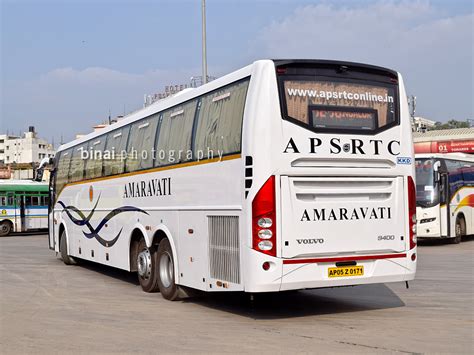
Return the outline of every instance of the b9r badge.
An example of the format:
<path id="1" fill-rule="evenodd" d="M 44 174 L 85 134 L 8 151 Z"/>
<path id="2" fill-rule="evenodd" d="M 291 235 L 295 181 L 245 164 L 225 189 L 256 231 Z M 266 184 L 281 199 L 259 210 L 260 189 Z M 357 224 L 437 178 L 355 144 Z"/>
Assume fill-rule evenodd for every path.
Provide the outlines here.
<path id="1" fill-rule="evenodd" d="M 377 237 L 378 241 L 384 241 L 393 240 L 395 239 L 395 235 L 380 235 Z"/>

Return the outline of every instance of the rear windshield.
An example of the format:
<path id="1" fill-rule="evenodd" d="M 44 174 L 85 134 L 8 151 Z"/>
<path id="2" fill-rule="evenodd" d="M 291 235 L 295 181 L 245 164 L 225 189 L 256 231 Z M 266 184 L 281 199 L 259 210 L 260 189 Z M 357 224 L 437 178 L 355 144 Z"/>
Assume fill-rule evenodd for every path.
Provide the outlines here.
<path id="1" fill-rule="evenodd" d="M 360 134 L 380 131 L 398 123 L 397 101 L 397 84 L 384 83 L 372 81 L 356 80 L 326 77 L 291 75 L 281 75 L 279 79 L 280 95 L 282 102 L 282 110 L 284 118 L 316 131 L 327 131 L 342 132 L 347 131 Z"/>

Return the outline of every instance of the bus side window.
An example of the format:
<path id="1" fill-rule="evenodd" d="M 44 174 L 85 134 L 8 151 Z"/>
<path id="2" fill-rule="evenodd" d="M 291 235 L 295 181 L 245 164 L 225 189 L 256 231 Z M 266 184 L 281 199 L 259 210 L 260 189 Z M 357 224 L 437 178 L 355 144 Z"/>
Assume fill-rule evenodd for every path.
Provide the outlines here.
<path id="1" fill-rule="evenodd" d="M 82 156 L 84 150 L 87 150 L 87 142 L 80 145 L 74 147 L 72 153 L 72 157 L 70 165 L 69 176 L 69 182 L 73 182 L 78 181 L 83 179 L 85 160 Z"/>
<path id="2" fill-rule="evenodd" d="M 449 185 L 448 194 L 449 192 L 448 200 L 450 200 L 453 196 L 463 184 L 463 179 L 461 167 L 461 162 L 453 160 L 446 159 L 445 162 L 448 174 L 447 180 L 447 185 Z"/>
<path id="3" fill-rule="evenodd" d="M 100 177 L 102 176 L 103 155 L 102 156 L 106 142 L 106 135 L 101 136 L 93 139 L 89 141 L 88 148 L 88 158 L 85 162 L 85 178 L 88 179 Z"/>
<path id="4" fill-rule="evenodd" d="M 42 205 L 45 206 L 49 206 L 49 196 L 43 196 L 43 200 Z"/>
<path id="5" fill-rule="evenodd" d="M 145 169 L 153 167 L 153 158 L 152 149 L 154 148 L 155 138 L 158 122 L 158 113 L 149 117 L 136 122 L 132 124 L 128 141 L 127 148 L 126 171 L 129 172 Z"/>
<path id="6" fill-rule="evenodd" d="M 175 164 L 187 161 L 192 160 L 192 154 L 191 147 L 193 127 L 197 103 L 197 100 L 193 100 L 181 105 L 176 106 L 164 112 L 161 117 L 161 121 L 159 129 L 159 134 L 156 147 L 156 155 L 155 166 Z"/>
<path id="7" fill-rule="evenodd" d="M 37 196 L 32 196 L 31 198 L 31 202 L 32 206 L 39 206 L 39 198 L 41 197 Z"/>
<path id="8" fill-rule="evenodd" d="M 125 164 L 127 142 L 129 134 L 130 128 L 129 124 L 126 126 L 121 128 L 110 132 L 107 135 L 105 148 L 104 152 L 108 155 L 104 155 L 103 160 L 103 172 L 104 176 L 119 174 L 123 173 Z"/>
<path id="9" fill-rule="evenodd" d="M 201 151 L 205 152 L 209 149 L 216 157 L 219 153 L 224 154 L 240 153 L 241 149 L 241 145 L 242 123 L 249 79 L 230 85 L 203 97 L 201 106 L 198 118 L 196 131 L 194 139 L 194 154 Z"/>
<path id="10" fill-rule="evenodd" d="M 8 196 L 7 199 L 7 205 L 9 206 L 13 206 L 14 204 L 14 197 L 12 196 Z"/>
<path id="11" fill-rule="evenodd" d="M 71 155 L 71 149 L 60 152 L 58 159 L 58 165 L 56 173 L 56 189 L 55 187 L 56 195 L 56 199 L 60 193 L 63 188 L 68 182 L 68 177 L 70 165 Z"/>
<path id="12" fill-rule="evenodd" d="M 4 206 L 8 205 L 6 203 L 6 197 L 4 196 L 0 196 L 0 206 Z"/>
<path id="13" fill-rule="evenodd" d="M 32 204 L 32 197 L 30 196 L 25 196 L 25 206 L 31 206 Z"/>

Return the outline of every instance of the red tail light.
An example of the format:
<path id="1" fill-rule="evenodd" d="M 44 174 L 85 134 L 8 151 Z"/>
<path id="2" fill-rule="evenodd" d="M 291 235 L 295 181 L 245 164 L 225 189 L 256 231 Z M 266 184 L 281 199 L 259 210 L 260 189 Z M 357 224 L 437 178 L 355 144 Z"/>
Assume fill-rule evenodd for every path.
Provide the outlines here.
<path id="1" fill-rule="evenodd" d="M 276 222 L 275 199 L 275 176 L 271 176 L 260 189 L 256 195 L 252 203 L 252 247 L 253 249 L 271 256 L 276 256 Z"/>
<path id="2" fill-rule="evenodd" d="M 417 242 L 416 229 L 416 189 L 415 184 L 412 177 L 410 175 L 408 178 L 408 192 L 409 214 L 409 224 L 410 250 L 414 248 Z"/>

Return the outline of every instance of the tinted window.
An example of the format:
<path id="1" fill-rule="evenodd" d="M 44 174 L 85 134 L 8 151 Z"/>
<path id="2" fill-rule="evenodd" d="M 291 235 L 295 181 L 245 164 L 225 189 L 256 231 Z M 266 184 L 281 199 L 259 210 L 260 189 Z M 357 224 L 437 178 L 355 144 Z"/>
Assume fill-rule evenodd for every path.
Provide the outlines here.
<path id="1" fill-rule="evenodd" d="M 178 163 L 190 160 L 192 159 L 191 142 L 192 138 L 193 124 L 196 108 L 197 100 L 193 100 L 182 105 L 176 106 L 162 113 L 160 119 L 159 136 L 157 141 L 155 165 L 165 165 Z"/>
<path id="2" fill-rule="evenodd" d="M 283 80 L 285 106 L 288 117 L 316 129 L 371 131 L 377 130 L 396 121 L 395 99 L 396 85 L 383 84 L 372 82 L 353 82 L 321 78 L 317 79 L 309 77 L 297 77 Z"/>
<path id="3" fill-rule="evenodd" d="M 199 112 L 195 137 L 194 153 L 199 156 L 201 151 L 207 157 L 208 148 L 216 157 L 220 151 L 224 154 L 237 153 L 241 151 L 241 144 L 242 122 L 249 80 L 245 80 L 236 84 L 230 85 L 203 97 Z"/>
<path id="4" fill-rule="evenodd" d="M 129 138 L 127 146 L 127 151 L 128 153 L 126 163 L 126 171 L 134 171 L 153 167 L 153 150 L 154 146 L 158 121 L 158 115 L 154 115 L 150 117 L 139 121 L 132 124 Z"/>
<path id="5" fill-rule="evenodd" d="M 39 200 L 39 196 L 32 196 L 31 199 L 31 204 L 34 206 L 38 206 L 40 205 Z"/>
<path id="6" fill-rule="evenodd" d="M 87 179 L 101 177 L 102 175 L 103 154 L 106 141 L 105 135 L 94 139 L 89 142 L 88 147 L 88 158 L 85 163 L 85 178 Z"/>
<path id="7" fill-rule="evenodd" d="M 56 190 L 57 194 L 62 190 L 64 186 L 68 181 L 68 176 L 71 158 L 71 149 L 68 149 L 68 150 L 60 152 L 56 176 Z"/>
<path id="8" fill-rule="evenodd" d="M 72 156 L 70 165 L 69 176 L 69 182 L 73 182 L 78 181 L 83 179 L 84 169 L 86 159 L 83 159 L 83 153 L 82 152 L 87 150 L 88 143 L 87 142 L 77 146 L 73 147 Z"/>
<path id="9" fill-rule="evenodd" d="M 108 133 L 107 136 L 105 149 L 103 158 L 104 172 L 105 176 L 111 175 L 120 174 L 124 172 L 125 160 L 127 154 L 126 149 L 130 126 L 126 126 Z"/>

